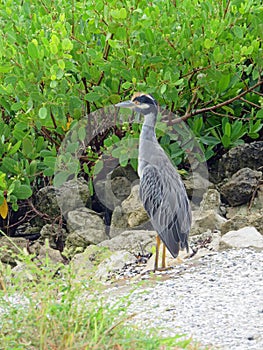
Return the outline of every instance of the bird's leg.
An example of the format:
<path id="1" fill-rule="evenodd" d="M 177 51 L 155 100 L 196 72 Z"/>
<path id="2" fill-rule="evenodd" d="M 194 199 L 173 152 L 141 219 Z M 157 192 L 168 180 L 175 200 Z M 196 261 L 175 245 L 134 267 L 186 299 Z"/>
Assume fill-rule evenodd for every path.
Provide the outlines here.
<path id="1" fill-rule="evenodd" d="M 156 254 L 155 258 L 154 271 L 158 270 L 158 262 L 159 256 L 160 242 L 161 242 L 159 237 L 157 234 L 156 239 Z"/>
<path id="2" fill-rule="evenodd" d="M 166 248 L 164 243 L 163 242 L 163 246 L 162 261 L 162 269 L 165 269 L 166 267 Z"/>

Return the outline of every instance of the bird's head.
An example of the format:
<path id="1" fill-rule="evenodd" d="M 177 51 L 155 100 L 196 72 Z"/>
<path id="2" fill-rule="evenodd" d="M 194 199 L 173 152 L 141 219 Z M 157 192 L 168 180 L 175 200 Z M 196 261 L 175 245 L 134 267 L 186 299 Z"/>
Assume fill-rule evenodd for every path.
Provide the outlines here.
<path id="1" fill-rule="evenodd" d="M 126 108 L 132 109 L 133 110 L 144 115 L 150 114 L 152 113 L 156 114 L 157 112 L 157 103 L 153 97 L 149 94 L 137 92 L 132 96 L 131 100 L 126 101 L 116 104 L 117 107 Z"/>

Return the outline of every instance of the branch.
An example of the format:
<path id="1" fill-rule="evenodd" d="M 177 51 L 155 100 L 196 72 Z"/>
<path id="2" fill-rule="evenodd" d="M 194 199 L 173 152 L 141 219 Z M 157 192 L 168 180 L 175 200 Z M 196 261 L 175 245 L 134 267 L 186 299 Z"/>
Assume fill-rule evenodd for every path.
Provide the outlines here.
<path id="1" fill-rule="evenodd" d="M 199 109 L 191 111 L 192 112 L 186 112 L 185 115 L 172 121 L 171 124 L 171 125 L 179 123 L 188 119 L 196 115 L 204 113 L 213 111 L 224 106 L 229 104 L 239 99 L 240 99 L 248 93 L 252 91 L 259 86 L 263 84 L 263 80 L 261 81 L 260 81 L 251 87 L 242 92 L 238 95 L 221 103 L 217 104 L 213 106 Z"/>
<path id="2" fill-rule="evenodd" d="M 110 46 L 108 41 L 107 39 L 104 49 L 103 54 L 103 58 L 106 62 L 108 59 L 109 52 L 110 50 Z M 99 78 L 97 84 L 95 85 L 99 86 L 104 76 L 104 71 L 102 71 Z M 109 39 L 112 39 L 113 38 L 113 34 L 112 32 Z"/>
<path id="3" fill-rule="evenodd" d="M 261 108 L 261 106 L 256 104 L 251 101 L 247 100 L 246 99 L 241 97 L 240 100 L 246 103 L 251 105 L 252 106 L 256 108 Z"/>
<path id="4" fill-rule="evenodd" d="M 225 19 L 227 13 L 229 8 L 230 2 L 230 0 L 228 0 L 227 5 L 226 3 L 226 7 L 224 11 L 223 19 Z"/>

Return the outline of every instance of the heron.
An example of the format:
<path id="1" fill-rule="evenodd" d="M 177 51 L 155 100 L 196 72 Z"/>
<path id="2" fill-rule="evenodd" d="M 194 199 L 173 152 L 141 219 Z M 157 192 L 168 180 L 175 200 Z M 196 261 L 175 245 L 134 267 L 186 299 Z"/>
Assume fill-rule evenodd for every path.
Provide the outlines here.
<path id="1" fill-rule="evenodd" d="M 175 259 L 178 255 L 180 250 L 186 249 L 188 253 L 189 247 L 188 240 L 192 217 L 190 205 L 186 191 L 180 175 L 172 164 L 168 156 L 158 142 L 156 135 L 155 128 L 157 120 L 158 110 L 157 102 L 152 95 L 139 92 L 134 94 L 130 100 L 121 102 L 115 105 L 118 107 L 131 109 L 143 115 L 144 120 L 139 140 L 138 173 L 140 180 L 139 195 L 145 209 L 150 219 L 152 226 L 157 233 L 156 242 L 156 253 L 154 267 L 154 271 L 158 270 L 160 246 L 163 242 L 162 266 L 160 270 L 166 269 L 166 247 Z"/>

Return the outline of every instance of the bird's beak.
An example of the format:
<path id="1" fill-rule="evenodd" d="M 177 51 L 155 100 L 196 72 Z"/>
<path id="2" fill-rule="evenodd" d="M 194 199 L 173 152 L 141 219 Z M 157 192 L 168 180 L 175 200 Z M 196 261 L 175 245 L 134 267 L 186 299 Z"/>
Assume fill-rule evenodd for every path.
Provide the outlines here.
<path id="1" fill-rule="evenodd" d="M 130 101 L 125 101 L 121 102 L 117 104 L 114 105 L 117 107 L 125 108 L 129 108 L 131 109 L 135 107 L 136 105 L 134 102 Z"/>

